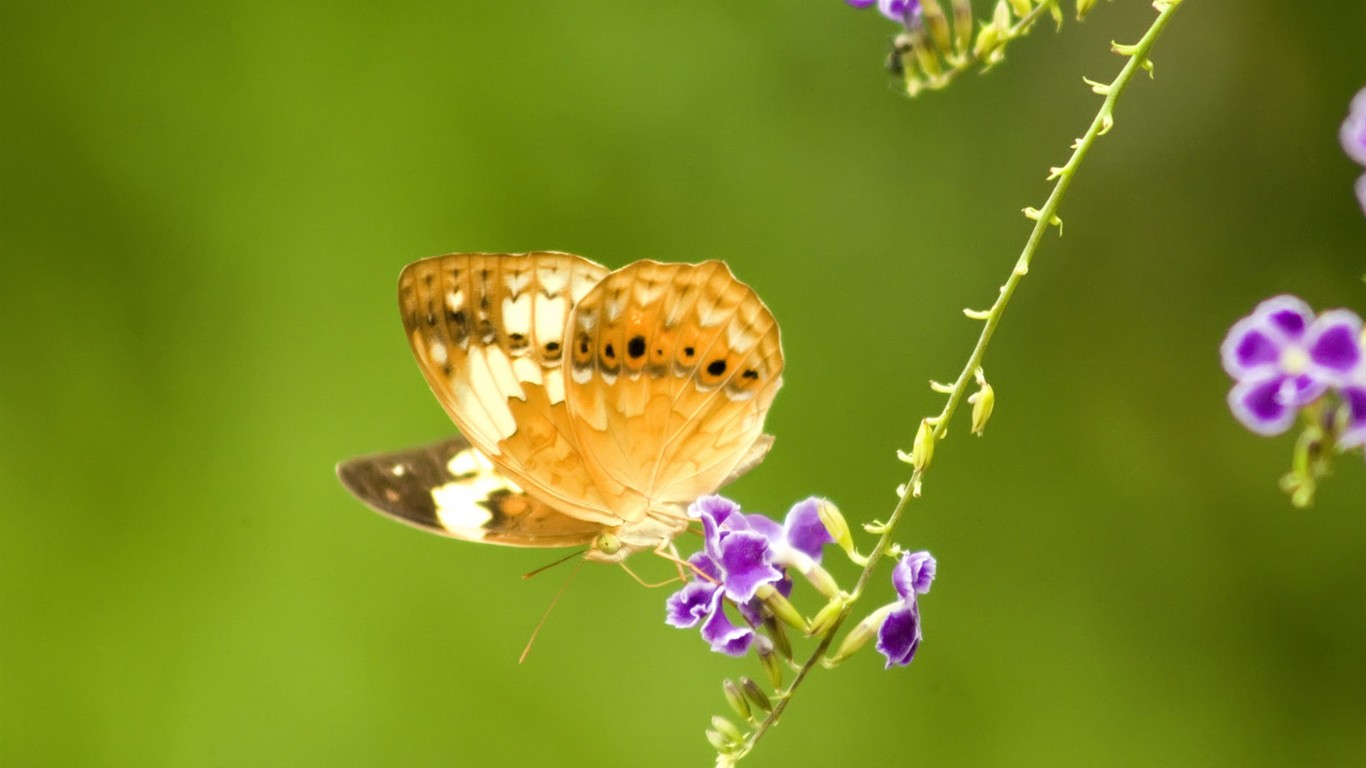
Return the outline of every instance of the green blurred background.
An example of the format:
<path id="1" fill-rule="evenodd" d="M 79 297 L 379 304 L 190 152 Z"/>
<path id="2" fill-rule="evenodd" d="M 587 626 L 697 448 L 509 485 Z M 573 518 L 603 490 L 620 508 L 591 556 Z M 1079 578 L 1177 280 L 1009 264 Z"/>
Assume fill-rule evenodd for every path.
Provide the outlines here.
<path id="1" fill-rule="evenodd" d="M 958 371 L 978 330 L 959 310 L 989 304 L 1029 232 L 1019 209 L 1044 201 L 1046 168 L 1060 163 L 1099 105 L 1080 78 L 1110 79 L 1122 64 L 1107 43 L 1136 40 L 1154 14 L 1144 1 L 1103 3 L 1084 24 L 1040 28 L 995 72 L 909 102 L 880 70 L 893 25 L 837 2 L 568 3 L 390 2 L 5 2 L 0 30 L 3 145 L 0 595 L 3 599 L 0 762 L 16 766 L 709 765 L 706 720 L 723 709 L 721 677 L 760 672 L 662 624 L 665 589 L 645 592 L 616 568 L 584 567 L 522 666 L 516 657 L 566 571 L 520 580 L 549 556 L 426 537 L 366 511 L 333 478 L 339 458 L 436 439 L 453 430 L 410 359 L 397 316 L 394 279 L 405 262 L 446 251 L 560 249 L 618 267 L 636 259 L 724 259 L 763 296 L 783 325 L 788 381 L 769 418 L 778 446 L 764 466 L 730 490 L 747 508 L 778 513 L 808 493 L 831 496 L 856 524 L 887 515 L 907 471 L 892 454 L 942 401 L 925 384 Z M 1065 238 L 1048 237 L 987 355 L 999 406 L 985 438 L 971 438 L 960 418 L 900 539 L 938 555 L 941 577 L 923 605 L 926 641 L 914 666 L 885 674 L 873 652 L 815 676 L 751 760 L 754 765 L 1363 765 L 1366 752 L 1366 467 L 1343 460 L 1311 511 L 1295 511 L 1276 488 L 1293 440 L 1255 438 L 1229 416 L 1216 348 L 1228 326 L 1269 294 L 1295 292 L 1317 307 L 1366 308 L 1366 226 L 1336 134 L 1352 94 L 1366 83 L 1366 3 L 1187 2 L 1156 49 L 1157 79 L 1136 81 L 1064 204 Z"/>

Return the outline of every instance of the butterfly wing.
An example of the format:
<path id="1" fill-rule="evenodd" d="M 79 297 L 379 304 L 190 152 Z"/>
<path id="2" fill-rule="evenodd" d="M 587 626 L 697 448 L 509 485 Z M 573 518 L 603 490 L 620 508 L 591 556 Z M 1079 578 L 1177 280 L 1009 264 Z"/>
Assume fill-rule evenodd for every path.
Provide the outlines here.
<path id="1" fill-rule="evenodd" d="M 410 449 L 351 459 L 338 465 L 337 474 L 346 488 L 374 510 L 420 529 L 463 540 L 523 547 L 558 547 L 590 544 L 603 529 L 601 524 L 570 517 L 528 495 L 494 469 L 493 464 L 461 436 Z"/>
<path id="2" fill-rule="evenodd" d="M 653 511 L 686 505 L 761 460 L 771 439 L 762 437 L 763 419 L 780 385 L 783 361 L 777 321 L 751 288 L 737 280 L 723 262 L 711 261 L 696 265 L 640 261 L 609 274 L 576 304 L 569 320 L 570 374 L 565 387 L 575 438 L 602 495 L 625 520 L 636 521 Z"/>
<path id="3" fill-rule="evenodd" d="M 421 260 L 407 266 L 399 277 L 399 301 L 405 329 L 419 366 L 436 396 L 464 436 L 504 474 L 537 499 L 567 515 L 605 525 L 620 523 L 584 465 L 565 404 L 564 339 L 566 323 L 574 305 L 609 273 L 604 267 L 572 254 L 539 252 L 524 254 L 454 254 Z"/>

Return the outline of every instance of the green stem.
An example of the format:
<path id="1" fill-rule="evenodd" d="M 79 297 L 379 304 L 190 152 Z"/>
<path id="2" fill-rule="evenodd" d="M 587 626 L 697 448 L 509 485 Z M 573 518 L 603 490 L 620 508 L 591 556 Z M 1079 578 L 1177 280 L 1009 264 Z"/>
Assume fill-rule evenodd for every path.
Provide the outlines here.
<path id="1" fill-rule="evenodd" d="M 1056 214 L 1080 164 L 1095 141 L 1113 125 L 1113 109 L 1118 97 L 1140 69 L 1148 68 L 1148 53 L 1182 0 L 1159 0 L 1153 4 L 1159 14 L 1139 43 L 1131 47 L 1115 47 L 1130 58 L 1115 79 L 1107 86 L 1098 87 L 1107 96 L 1086 133 L 1074 145 L 1073 154 L 1065 165 L 1051 171 L 1056 183 L 1044 206 L 1036 213 L 1029 213 L 1035 225 L 1012 271 L 991 308 L 984 316 L 984 325 L 974 348 L 953 386 L 940 413 L 928 420 L 934 425 L 934 440 L 942 439 L 957 408 L 973 381 L 992 336 L 1018 284 L 1025 275 L 1048 227 L 1057 220 Z M 891 545 L 893 534 L 912 498 L 917 497 L 925 467 L 916 469 L 884 527 L 882 534 L 859 577 L 848 604 L 788 686 L 778 694 L 772 711 L 757 725 L 737 751 L 729 756 L 735 762 L 749 753 L 763 736 L 781 717 L 797 689 L 827 651 L 840 627 L 850 614 L 854 603 L 868 584 L 878 563 Z"/>

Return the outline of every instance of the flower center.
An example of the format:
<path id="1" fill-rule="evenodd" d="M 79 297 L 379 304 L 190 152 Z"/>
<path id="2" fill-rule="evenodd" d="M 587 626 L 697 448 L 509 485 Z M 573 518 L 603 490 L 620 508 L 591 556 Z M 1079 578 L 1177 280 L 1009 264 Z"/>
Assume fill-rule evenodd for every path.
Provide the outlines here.
<path id="1" fill-rule="evenodd" d="M 1291 344 L 1282 351 L 1280 358 L 1280 366 L 1285 373 L 1295 375 L 1304 372 L 1308 367 L 1310 360 L 1308 353 L 1301 346 Z"/>

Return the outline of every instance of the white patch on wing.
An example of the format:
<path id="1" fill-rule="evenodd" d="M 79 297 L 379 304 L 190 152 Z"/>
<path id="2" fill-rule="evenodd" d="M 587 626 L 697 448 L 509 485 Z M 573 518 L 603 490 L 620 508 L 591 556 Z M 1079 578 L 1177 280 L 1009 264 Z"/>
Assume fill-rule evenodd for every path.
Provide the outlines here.
<path id="1" fill-rule="evenodd" d="M 622 303 L 614 297 L 608 297 L 603 302 L 603 313 L 605 320 L 609 323 L 615 322 L 621 315 L 623 308 Z"/>
<path id="2" fill-rule="evenodd" d="M 558 296 L 563 293 L 568 281 L 568 276 L 564 270 L 553 268 L 543 268 L 537 271 L 537 277 L 541 287 L 547 293 Z"/>
<path id="3" fill-rule="evenodd" d="M 464 305 L 462 290 L 454 290 L 446 293 L 445 300 L 448 307 L 452 312 L 461 310 Z"/>
<path id="4" fill-rule="evenodd" d="M 429 348 L 429 355 L 432 362 L 439 366 L 444 366 L 448 359 L 447 350 L 444 344 L 439 341 L 433 341 Z"/>
<path id="5" fill-rule="evenodd" d="M 536 340 L 542 345 L 549 341 L 560 341 L 564 333 L 565 318 L 568 308 L 566 300 L 561 296 L 547 299 L 544 295 L 538 294 L 534 296 L 535 305 L 533 314 L 535 325 L 534 331 Z"/>
<path id="6" fill-rule="evenodd" d="M 563 373 L 563 368 L 553 371 L 544 378 L 544 386 L 549 402 L 553 405 L 558 404 L 563 402 L 565 398 L 565 383 Z"/>
<path id="7" fill-rule="evenodd" d="M 541 366 L 533 360 L 527 357 L 521 357 L 512 361 L 513 373 L 516 378 L 522 382 L 539 386 L 543 386 L 543 379 Z"/>
<path id="8" fill-rule="evenodd" d="M 716 299 L 711 297 L 703 297 L 698 303 L 696 310 L 699 318 L 699 325 L 704 328 L 716 326 L 727 319 L 728 313 L 721 309 Z"/>
<path id="9" fill-rule="evenodd" d="M 454 410 L 460 417 L 457 421 L 473 442 L 496 449 L 498 438 L 495 426 L 469 382 L 458 375 L 451 380 L 451 388 Z M 471 354 L 469 359 L 472 364 L 475 355 Z"/>
<path id="10" fill-rule="evenodd" d="M 511 378 L 511 372 L 505 356 L 498 347 L 472 348 L 468 357 L 468 376 L 473 402 L 471 411 L 482 416 L 486 427 L 484 434 L 491 436 L 484 447 L 491 447 L 516 432 L 516 424 L 507 406 L 500 379 Z M 489 359 L 496 355 L 496 364 Z M 516 382 L 512 379 L 514 387 Z"/>
<path id="11" fill-rule="evenodd" d="M 488 498 L 489 494 L 503 487 L 498 477 L 490 474 L 469 480 L 461 480 L 433 488 L 432 493 L 437 518 L 444 528 L 463 538 L 481 539 L 485 531 L 484 526 L 492 520 L 492 512 L 478 503 Z"/>
<path id="12" fill-rule="evenodd" d="M 521 382 L 514 372 L 511 361 L 501 347 L 489 346 L 484 351 L 487 359 L 488 369 L 492 376 L 495 384 L 505 400 L 515 398 L 525 401 L 526 395 L 521 386 Z M 515 432 L 515 425 L 512 432 L 508 432 L 504 437 Z M 504 403 L 503 411 L 507 410 Z"/>
<path id="13" fill-rule="evenodd" d="M 502 315 L 503 327 L 507 334 L 520 334 L 527 337 L 530 333 L 532 323 L 531 314 L 533 296 L 529 294 L 523 294 L 518 299 L 504 298 L 502 306 Z"/>
<path id="14" fill-rule="evenodd" d="M 742 354 L 749 351 L 757 341 L 757 337 L 745 326 L 740 323 L 732 323 L 726 327 L 727 344 L 734 352 Z"/>
<path id="15" fill-rule="evenodd" d="M 521 294 L 530 282 L 532 278 L 532 273 L 528 269 L 527 271 L 510 273 L 505 276 L 505 284 L 510 293 L 514 295 Z"/>

